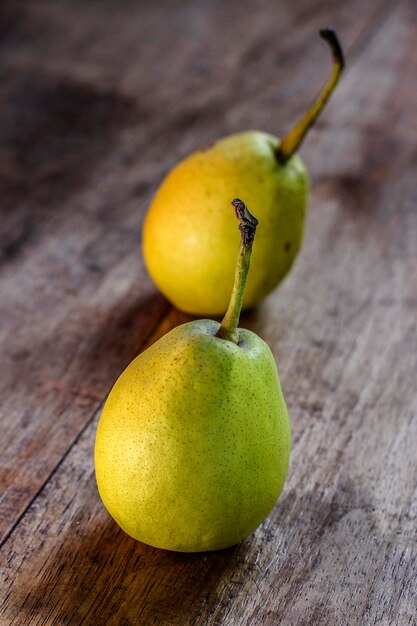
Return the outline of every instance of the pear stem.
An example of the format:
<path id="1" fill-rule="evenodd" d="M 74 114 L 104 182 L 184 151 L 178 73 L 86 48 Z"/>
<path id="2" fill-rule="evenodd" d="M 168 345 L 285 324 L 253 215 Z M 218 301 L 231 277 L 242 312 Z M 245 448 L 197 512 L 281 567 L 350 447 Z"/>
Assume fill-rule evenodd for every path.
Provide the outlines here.
<path id="1" fill-rule="evenodd" d="M 239 221 L 239 228 L 241 235 L 241 241 L 238 254 L 234 283 L 228 308 L 219 328 L 216 334 L 219 338 L 238 343 L 238 326 L 243 300 L 247 277 L 249 269 L 253 242 L 258 221 L 249 211 L 246 206 L 240 199 L 236 198 L 230 203 L 234 206 L 236 215 Z"/>
<path id="2" fill-rule="evenodd" d="M 336 86 L 345 65 L 344 56 L 342 48 L 335 31 L 330 28 L 326 28 L 319 31 L 320 36 L 328 43 L 332 53 L 333 61 L 333 69 L 330 78 L 313 104 L 286 135 L 276 150 L 276 157 L 281 164 L 285 164 L 297 150 L 306 135 L 322 111 Z"/>

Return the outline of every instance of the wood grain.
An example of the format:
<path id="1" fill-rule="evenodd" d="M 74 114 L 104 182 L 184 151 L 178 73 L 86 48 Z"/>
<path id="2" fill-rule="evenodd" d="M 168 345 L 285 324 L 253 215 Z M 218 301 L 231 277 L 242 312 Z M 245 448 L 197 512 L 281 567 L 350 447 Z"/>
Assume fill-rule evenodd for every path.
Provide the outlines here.
<path id="1" fill-rule="evenodd" d="M 417 569 L 416 354 L 416 168 L 417 94 L 416 7 L 411 0 L 396 3 L 354 2 L 341 6 L 323 2 L 288 3 L 273 22 L 274 3 L 152 3 L 152 10 L 142 3 L 102 3 L 98 13 L 95 3 L 5 3 L 3 10 L 4 47 L 1 98 L 7 113 L 0 146 L 6 189 L 0 235 L 4 243 L 0 277 L 2 361 L 0 383 L 3 499 L 0 511 L 5 541 L 2 550 L 0 624 L 285 625 L 416 625 Z M 315 29 L 331 20 L 349 44 L 348 69 L 329 109 L 302 150 L 312 174 L 313 192 L 305 245 L 292 276 L 258 309 L 241 320 L 268 341 L 275 354 L 292 421 L 293 451 L 288 481 L 277 507 L 255 534 L 234 548 L 213 554 L 181 555 L 153 549 L 130 539 L 110 520 L 96 492 L 92 454 L 96 422 L 108 387 L 136 351 L 187 318 L 169 307 L 149 283 L 139 257 L 139 224 L 156 182 L 179 156 L 227 131 L 255 125 L 274 131 L 274 125 L 286 126 L 309 98 L 327 60 L 326 51 L 315 45 Z"/>
<path id="2" fill-rule="evenodd" d="M 4 28 L 2 105 L 6 113 L 0 141 L 4 188 L 0 234 L 2 256 L 0 293 L 3 348 L 0 359 L 2 404 L 0 439 L 6 445 L 1 454 L 0 537 L 6 537 L 101 401 L 117 374 L 124 368 L 168 308 L 149 282 L 139 254 L 140 223 L 153 191 L 163 174 L 182 154 L 225 133 L 253 124 L 255 110 L 259 126 L 266 124 L 287 124 L 302 107 L 329 66 L 328 53 L 316 36 L 317 28 L 332 17 L 351 43 L 363 40 L 362 3 L 331 11 L 320 2 L 303 2 L 281 9 L 276 23 L 271 23 L 272 2 L 258 6 L 253 21 L 251 3 L 210 8 L 203 4 L 196 14 L 192 4 L 124 6 L 99 11 L 78 3 L 7 3 L 2 7 Z M 386 4 L 371 1 L 368 18 L 377 17 Z M 291 38 L 278 37 L 305 17 Z M 166 62 L 175 48 L 175 66 Z M 303 54 L 307 44 L 312 54 Z M 236 106 L 237 86 L 240 100 Z"/>

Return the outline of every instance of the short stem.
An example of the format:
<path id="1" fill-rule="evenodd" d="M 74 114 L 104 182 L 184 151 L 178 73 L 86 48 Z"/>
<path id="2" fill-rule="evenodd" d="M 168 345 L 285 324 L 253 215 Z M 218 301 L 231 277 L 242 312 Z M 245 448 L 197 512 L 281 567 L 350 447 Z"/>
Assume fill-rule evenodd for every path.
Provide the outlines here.
<path id="1" fill-rule="evenodd" d="M 331 49 L 333 58 L 333 71 L 328 81 L 317 99 L 304 115 L 300 119 L 284 138 L 281 142 L 276 151 L 276 157 L 280 163 L 285 164 L 297 150 L 309 130 L 320 114 L 331 95 L 338 81 L 345 64 L 343 52 L 342 48 L 335 32 L 331 28 L 327 28 L 320 31 L 320 35 L 329 45 Z"/>
<path id="2" fill-rule="evenodd" d="M 246 206 L 240 199 L 234 199 L 231 204 L 234 206 L 236 215 L 239 221 L 239 229 L 241 233 L 241 239 L 236 268 L 234 283 L 228 308 L 217 333 L 216 336 L 223 339 L 238 343 L 238 325 L 243 302 L 244 292 L 249 268 L 253 242 L 258 221 L 256 218 L 251 215 Z"/>

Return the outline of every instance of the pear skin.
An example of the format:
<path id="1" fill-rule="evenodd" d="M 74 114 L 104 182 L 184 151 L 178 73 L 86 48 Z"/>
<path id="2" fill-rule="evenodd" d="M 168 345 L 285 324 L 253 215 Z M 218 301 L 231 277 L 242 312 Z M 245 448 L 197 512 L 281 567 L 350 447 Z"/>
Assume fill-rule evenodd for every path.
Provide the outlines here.
<path id="1" fill-rule="evenodd" d="M 221 549 L 235 544 L 250 534 L 271 511 L 282 489 L 287 471 L 290 449 L 290 424 L 273 357 L 267 344 L 251 331 L 239 329 L 239 345 L 216 337 L 220 324 L 209 320 L 200 320 L 177 327 L 135 359 L 122 374 L 111 391 L 98 426 L 95 448 L 96 477 L 100 495 L 106 508 L 123 530 L 136 539 L 156 547 L 177 551 L 192 552 Z"/>
<path id="2" fill-rule="evenodd" d="M 145 261 L 149 272 L 157 286 L 176 307 L 188 313 L 214 315 L 223 314 L 227 307 L 233 282 L 235 264 L 235 250 L 239 240 L 234 219 L 227 207 L 230 198 L 239 194 L 246 199 L 260 223 L 253 249 L 250 272 L 245 293 L 244 307 L 254 306 L 280 282 L 289 271 L 301 246 L 307 209 L 308 179 L 306 170 L 299 157 L 295 156 L 283 167 L 274 154 L 279 141 L 271 135 L 254 130 L 230 136 L 217 142 L 208 150 L 195 153 L 177 165 L 161 185 L 145 220 L 143 247 Z"/>

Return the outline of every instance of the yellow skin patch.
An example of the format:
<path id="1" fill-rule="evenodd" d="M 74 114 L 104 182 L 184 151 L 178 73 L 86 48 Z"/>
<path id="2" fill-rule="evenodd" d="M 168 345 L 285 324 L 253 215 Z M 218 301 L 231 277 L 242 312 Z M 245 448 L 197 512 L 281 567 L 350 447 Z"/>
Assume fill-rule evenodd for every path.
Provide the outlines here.
<path id="1" fill-rule="evenodd" d="M 98 425 L 95 447 L 96 478 L 101 498 L 110 514 L 130 536 L 156 547 L 185 552 L 215 550 L 234 545 L 252 532 L 271 511 L 283 487 L 290 454 L 290 424 L 272 353 L 266 343 L 250 331 L 239 329 L 239 345 L 214 337 L 220 324 L 209 320 L 200 320 L 177 327 L 135 359 L 122 374 L 110 393 Z"/>
<path id="2" fill-rule="evenodd" d="M 294 156 L 284 165 L 280 164 L 274 152 L 280 141 L 271 135 L 257 131 L 249 131 L 230 136 L 217 142 L 208 150 L 196 152 L 178 164 L 164 180 L 155 197 L 146 217 L 143 234 L 143 249 L 146 265 L 156 285 L 177 308 L 196 315 L 220 315 L 226 311 L 233 283 L 239 235 L 230 202 L 235 197 L 241 198 L 259 221 L 245 294 L 244 308 L 254 306 L 271 292 L 288 273 L 299 251 L 303 236 L 307 205 L 308 179 L 306 169 L 298 156 Z"/>

